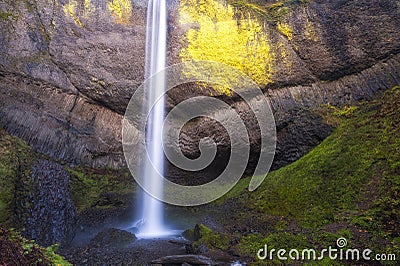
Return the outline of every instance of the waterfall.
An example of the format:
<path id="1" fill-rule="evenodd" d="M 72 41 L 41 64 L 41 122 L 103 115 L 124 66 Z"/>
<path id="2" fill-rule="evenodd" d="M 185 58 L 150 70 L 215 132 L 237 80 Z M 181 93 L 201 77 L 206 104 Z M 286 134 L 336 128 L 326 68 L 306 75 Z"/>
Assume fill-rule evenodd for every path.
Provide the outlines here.
<path id="1" fill-rule="evenodd" d="M 145 77 L 146 79 L 161 71 L 165 68 L 166 62 L 167 16 L 167 11 L 166 0 L 149 0 L 148 6 L 147 17 L 146 46 L 146 60 Z M 162 128 L 164 117 L 164 99 L 162 98 L 153 106 L 147 106 L 148 110 L 152 110 L 148 118 L 146 128 L 146 147 L 151 163 L 144 166 L 143 172 L 146 178 L 145 180 L 147 187 L 151 187 L 151 194 L 159 194 L 163 189 L 163 184 L 156 180 L 157 171 L 162 175 L 164 171 L 164 158 L 162 146 Z M 141 218 L 142 224 L 139 230 L 138 236 L 144 238 L 164 236 L 169 233 L 164 224 L 163 211 L 163 203 L 144 192 L 141 199 L 142 203 L 142 211 Z M 152 79 L 146 89 L 145 94 L 149 103 L 155 102 L 159 95 L 163 95 L 165 88 L 165 77 L 157 74 L 157 78 Z"/>

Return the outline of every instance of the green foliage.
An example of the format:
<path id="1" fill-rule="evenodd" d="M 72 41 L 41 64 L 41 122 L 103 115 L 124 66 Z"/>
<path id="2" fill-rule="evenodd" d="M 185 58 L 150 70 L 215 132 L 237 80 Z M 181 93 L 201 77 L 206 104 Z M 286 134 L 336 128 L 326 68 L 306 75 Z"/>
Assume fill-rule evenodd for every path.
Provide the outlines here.
<path id="1" fill-rule="evenodd" d="M 7 230 L 0 228 L 0 241 L 4 241 L 3 245 L 8 245 L 12 244 L 16 246 L 14 246 L 13 250 L 19 250 L 21 254 L 24 258 L 24 262 L 28 262 L 32 265 L 45 265 L 64 266 L 68 266 L 72 265 L 61 256 L 55 253 L 58 249 L 58 245 L 56 244 L 46 248 L 44 248 L 36 244 L 34 240 L 28 240 L 22 237 L 18 232 L 13 229 Z M 14 258 L 8 258 L 12 260 Z M 6 242 L 8 239 L 9 243 Z"/>
<path id="2" fill-rule="evenodd" d="M 56 253 L 59 247 L 58 244 L 54 244 L 54 245 L 48 247 L 43 250 L 44 255 L 51 261 L 52 265 L 57 266 L 68 266 L 72 265 L 67 261 L 60 255 Z"/>

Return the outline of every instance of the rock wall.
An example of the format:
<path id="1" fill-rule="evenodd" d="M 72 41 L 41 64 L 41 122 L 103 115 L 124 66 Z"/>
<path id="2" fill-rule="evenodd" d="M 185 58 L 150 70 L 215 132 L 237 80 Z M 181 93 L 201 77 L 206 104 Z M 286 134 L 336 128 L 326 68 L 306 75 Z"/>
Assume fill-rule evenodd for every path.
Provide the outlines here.
<path id="1" fill-rule="evenodd" d="M 32 166 L 32 174 L 28 179 L 17 180 L 16 193 L 16 225 L 23 230 L 23 235 L 29 239 L 33 239 L 43 246 L 49 246 L 57 243 L 63 245 L 68 245 L 72 240 L 75 235 L 75 208 L 71 198 L 69 187 L 69 176 L 62 166 L 54 162 L 43 159 L 38 159 Z"/>
<path id="2" fill-rule="evenodd" d="M 293 162 L 311 150 L 330 134 L 333 128 L 324 122 L 323 118 L 316 111 L 323 103 L 339 107 L 373 99 L 374 96 L 400 83 L 400 55 L 396 55 L 373 66 L 357 74 L 344 77 L 332 82 L 319 82 L 306 86 L 300 86 L 269 90 L 264 94 L 269 101 L 274 114 L 277 131 L 277 144 L 274 162 L 272 168 L 275 169 Z M 175 171 L 174 167 L 169 167 L 172 175 L 180 182 L 184 184 L 197 184 L 196 177 L 207 176 L 209 181 L 218 176 L 226 164 L 229 153 L 229 138 L 226 132 L 222 130 L 217 123 L 204 119 L 200 119 L 196 122 L 184 127 L 181 133 L 180 147 L 185 155 L 191 158 L 195 158 L 200 155 L 198 145 L 201 138 L 205 136 L 211 137 L 218 145 L 218 151 L 215 161 L 205 170 L 195 175 L 189 172 Z M 248 175 L 254 169 L 258 159 L 257 152 L 260 148 L 258 128 L 255 119 L 248 110 L 248 106 L 239 100 L 232 105 L 245 123 L 249 131 L 252 153 L 247 171 Z M 193 175 L 194 179 L 184 180 Z"/>
<path id="3" fill-rule="evenodd" d="M 7 131 L 22 138 L 38 151 L 51 156 L 80 164 L 96 167 L 124 167 L 124 161 L 121 144 L 121 126 L 122 116 L 79 95 L 68 94 L 57 88 L 19 76 L 13 76 L 9 74 L 1 77 L 0 89 L 0 103 L 2 107 L 0 111 L 0 122 Z M 381 61 L 374 66 L 357 74 L 344 77 L 336 81 L 315 83 L 307 86 L 300 86 L 269 90 L 265 94 L 269 100 L 274 113 L 277 129 L 278 140 L 275 161 L 275 167 L 282 166 L 295 160 L 306 153 L 326 137 L 333 130 L 312 110 L 322 104 L 330 104 L 336 106 L 372 99 L 375 94 L 392 87 L 400 82 L 400 56 L 396 55 L 386 60 Z M 198 145 L 199 137 L 207 135 L 217 140 L 225 154 L 227 147 L 227 139 L 214 130 L 209 130 L 215 126 L 213 123 L 205 123 L 200 120 L 198 124 L 185 128 L 181 135 L 182 141 L 181 146 L 183 153 L 191 157 L 198 156 Z M 234 104 L 239 113 L 248 124 L 252 124 L 250 118 L 246 116 L 246 108 L 240 101 Z M 257 133 L 255 132 L 252 141 L 253 145 L 257 146 Z"/>
<path id="4" fill-rule="evenodd" d="M 24 139 L 39 152 L 68 161 L 94 167 L 124 167 L 124 162 L 120 141 L 122 115 L 131 96 L 142 81 L 144 76 L 145 22 L 145 3 L 133 1 L 54 1 L 50 4 L 46 1 L 5 0 L 0 5 L 0 124 L 9 132 Z M 314 1 L 290 6 L 288 13 L 282 16 L 279 21 L 265 21 L 263 30 L 271 49 L 271 68 L 266 69 L 266 74 L 271 75 L 271 81 L 261 85 L 274 111 L 278 133 L 278 142 L 275 167 L 282 166 L 299 158 L 326 137 L 332 130 L 312 109 L 325 102 L 337 106 L 371 98 L 376 93 L 399 83 L 400 19 L 400 6 L 397 0 Z M 182 133 L 182 149 L 187 156 L 195 157 L 198 153 L 197 144 L 200 136 L 211 133 L 211 137 L 219 139 L 221 160 L 225 157 L 228 144 L 222 133 L 210 130 L 215 124 L 199 120 L 198 124 L 188 126 Z M 180 50 L 188 45 L 187 31 L 196 25 L 180 24 L 179 4 L 175 0 L 170 5 L 169 49 L 169 63 L 180 62 Z M 255 122 L 247 115 L 244 105 L 237 99 L 228 99 L 252 128 Z M 187 91 L 177 91 L 173 98 L 178 100 L 187 97 Z M 252 148 L 257 151 L 258 139 L 256 131 L 252 137 Z M 255 151 L 250 166 L 257 157 Z M 205 92 L 194 91 L 193 95 Z"/>
<path id="5" fill-rule="evenodd" d="M 400 51 L 400 40 L 395 36 L 399 36 L 400 16 L 399 2 L 394 0 L 385 1 L 373 0 L 330 0 L 326 1 L 316 0 L 292 10 L 282 21 L 283 25 L 287 25 L 290 33 L 281 28 L 280 33 L 284 35 L 298 58 L 302 63 L 304 67 L 303 71 L 292 67 L 288 78 L 290 84 L 290 75 L 297 73 L 307 74 L 307 69 L 317 81 L 335 80 L 344 76 L 357 73 L 375 64 L 378 60 L 386 58 Z"/>
<path id="6" fill-rule="evenodd" d="M 106 165 L 113 167 L 122 166 L 124 160 L 122 155 L 120 142 L 121 136 L 121 122 L 122 116 L 100 105 L 96 104 L 90 99 L 75 94 L 65 93 L 61 89 L 39 81 L 12 74 L 8 74 L 1 77 L 0 88 L 0 102 L 2 107 L 0 111 L 0 122 L 8 132 L 22 138 L 38 151 L 50 156 L 79 164 L 90 165 L 94 167 L 102 167 Z"/>

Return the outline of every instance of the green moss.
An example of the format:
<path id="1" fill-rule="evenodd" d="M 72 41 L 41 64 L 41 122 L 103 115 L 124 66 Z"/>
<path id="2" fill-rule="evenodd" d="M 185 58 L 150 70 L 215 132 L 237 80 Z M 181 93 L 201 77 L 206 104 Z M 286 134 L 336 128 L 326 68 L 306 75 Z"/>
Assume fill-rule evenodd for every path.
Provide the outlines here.
<path id="1" fill-rule="evenodd" d="M 74 22 L 77 26 L 82 27 L 83 25 L 83 24 L 77 14 L 77 7 L 78 5 L 76 0 L 72 0 L 63 6 L 63 9 L 65 16 L 70 17 L 71 17 Z"/>
<path id="2" fill-rule="evenodd" d="M 337 117 L 348 117 L 346 118 L 353 116 L 353 115 L 358 108 L 358 106 L 345 106 L 341 108 L 338 108 L 329 104 L 327 104 L 322 106 L 330 110 L 333 115 Z"/>
<path id="3" fill-rule="evenodd" d="M 191 241 L 196 241 L 195 237 L 194 228 L 192 228 L 185 230 L 182 234 L 182 236 Z"/>
<path id="4" fill-rule="evenodd" d="M 10 17 L 13 17 L 13 13 L 9 12 L 0 12 L 0 20 L 6 20 Z"/>
<path id="5" fill-rule="evenodd" d="M 116 19 L 116 22 L 121 24 L 125 24 L 129 23 L 130 16 L 132 11 L 132 6 L 131 1 L 125 0 L 112 0 L 107 2 L 107 6 L 111 13 Z"/>
<path id="6" fill-rule="evenodd" d="M 199 247 L 200 245 L 204 245 L 210 248 L 223 250 L 227 250 L 229 242 L 229 237 L 225 235 L 218 233 L 214 232 L 203 224 L 201 224 L 202 225 L 199 225 L 197 231 L 198 229 L 199 238 L 194 244 L 195 249 Z"/>
<path id="7" fill-rule="evenodd" d="M 0 225 L 7 227 L 13 226 L 13 214 L 15 201 L 14 197 L 15 193 L 15 185 L 16 181 L 28 176 L 31 174 L 31 165 L 36 157 L 36 155 L 26 143 L 19 139 L 8 135 L 4 130 L 0 128 Z"/>
<path id="8" fill-rule="evenodd" d="M 136 188 L 134 182 L 129 174 L 128 170 L 98 169 L 87 169 L 79 167 L 67 168 L 67 170 L 71 175 L 71 184 L 70 182 L 72 198 L 79 214 L 86 209 L 92 207 L 100 209 L 117 208 L 121 207 L 122 202 L 117 200 L 106 197 L 106 195 L 114 193 L 120 196 L 131 195 L 134 193 Z"/>
<path id="9" fill-rule="evenodd" d="M 286 36 L 289 41 L 291 41 L 293 38 L 293 31 L 289 25 L 287 24 L 282 22 L 278 22 L 277 25 L 278 30 L 284 35 Z"/>
<path id="10" fill-rule="evenodd" d="M 293 218 L 299 219 L 304 226 L 324 225 L 333 222 L 336 214 L 343 210 L 356 208 L 357 199 L 361 196 L 360 189 L 366 185 L 373 178 L 379 173 L 375 172 L 377 160 L 382 160 L 387 157 L 387 143 L 382 142 L 381 135 L 383 130 L 370 121 L 373 112 L 359 112 L 356 118 L 347 120 L 343 118 L 341 126 L 320 145 L 300 160 L 286 167 L 271 173 L 264 184 L 263 193 L 254 193 L 253 197 L 257 210 L 278 215 L 288 215 Z M 340 111 L 334 110 L 333 115 L 343 117 L 349 117 L 357 108 L 346 108 Z M 354 124 L 359 125 L 355 129 Z"/>
<path id="11" fill-rule="evenodd" d="M 340 109 L 327 106 L 326 114 L 335 118 L 340 126 L 315 149 L 294 163 L 269 174 L 259 189 L 251 193 L 244 190 L 250 179 L 241 180 L 238 187 L 225 196 L 218 204 L 228 201 L 240 201 L 239 206 L 247 206 L 247 210 L 235 216 L 235 223 L 239 223 L 251 215 L 261 217 L 259 223 L 274 224 L 270 217 L 279 217 L 279 222 L 283 219 L 290 222 L 295 231 L 308 232 L 303 235 L 292 234 L 286 225 L 278 222 L 267 230 L 267 234 L 242 237 L 236 247 L 243 256 L 249 256 L 255 259 L 256 250 L 266 243 L 275 244 L 282 248 L 286 247 L 285 243 L 289 243 L 292 248 L 306 244 L 309 248 L 333 245 L 338 237 L 345 237 L 350 243 L 367 246 L 376 252 L 386 252 L 391 250 L 398 254 L 400 227 L 400 139 L 400 113 L 400 87 L 396 87 L 385 93 L 382 99 Z M 375 241 L 362 242 L 361 234 L 371 236 Z"/>
<path id="12" fill-rule="evenodd" d="M 265 237 L 260 234 L 251 234 L 246 236 L 242 238 L 239 244 L 235 247 L 235 251 L 242 257 L 254 257 L 260 249 L 264 249 L 266 244 L 268 249 L 268 250 L 275 249 L 275 250 L 284 249 L 288 250 L 295 249 L 301 250 L 309 248 L 311 244 L 307 240 L 306 236 L 302 234 L 294 234 L 286 232 L 281 232 L 277 233 L 271 234 Z M 276 258 L 275 260 L 269 260 L 270 265 L 281 265 L 281 261 Z M 259 261 L 259 264 L 254 263 L 251 265 L 265 265 Z"/>
<path id="13" fill-rule="evenodd" d="M 313 24 L 313 23 L 310 22 L 308 18 L 306 18 L 306 22 L 304 26 L 304 34 L 307 39 L 314 42 L 317 42 L 319 38 L 318 37 L 316 30 Z"/>

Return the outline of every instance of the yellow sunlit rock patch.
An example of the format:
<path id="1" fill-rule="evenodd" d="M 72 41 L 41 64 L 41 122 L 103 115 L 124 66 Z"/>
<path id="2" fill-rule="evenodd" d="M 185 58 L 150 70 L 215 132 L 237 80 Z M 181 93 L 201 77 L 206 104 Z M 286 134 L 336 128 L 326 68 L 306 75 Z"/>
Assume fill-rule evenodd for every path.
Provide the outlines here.
<path id="1" fill-rule="evenodd" d="M 83 26 L 83 24 L 79 18 L 77 14 L 77 1 L 75 0 L 70 0 L 68 3 L 63 6 L 63 10 L 65 15 L 72 18 L 75 24 L 81 27 Z"/>
<path id="2" fill-rule="evenodd" d="M 229 5 L 213 0 L 182 0 L 180 3 L 180 24 L 191 26 L 186 35 L 187 46 L 181 50 L 180 56 L 182 61 L 193 60 L 207 60 L 220 62 L 234 67 L 242 71 L 255 81 L 258 85 L 266 85 L 272 81 L 272 69 L 275 56 L 271 49 L 267 36 L 263 28 L 257 21 L 250 19 L 245 19 L 239 20 L 235 19 L 234 9 Z M 215 88 L 221 93 L 229 95 L 230 93 L 229 89 L 219 86 Z M 196 73 L 186 73 L 195 77 Z"/>
<path id="3" fill-rule="evenodd" d="M 77 26 L 82 27 L 83 25 L 81 18 L 88 18 L 90 14 L 91 13 L 95 10 L 95 6 L 92 4 L 91 0 L 84 0 L 83 4 L 83 8 L 82 6 L 80 11 L 79 9 L 78 2 L 75 0 L 69 0 L 68 3 L 63 6 L 63 10 L 65 15 L 71 18 Z"/>
<path id="4" fill-rule="evenodd" d="M 308 40 L 311 40 L 315 42 L 318 41 L 318 37 L 314 26 L 307 18 L 305 25 L 305 35 Z"/>
<path id="5" fill-rule="evenodd" d="M 279 22 L 278 21 L 277 26 L 278 30 L 284 35 L 287 37 L 290 42 L 293 38 L 293 31 L 287 23 Z"/>
<path id="6" fill-rule="evenodd" d="M 128 24 L 129 22 L 132 11 L 132 7 L 131 2 L 130 0 L 112 0 L 107 3 L 107 6 L 111 13 L 115 18 L 117 23 L 124 24 Z"/>

